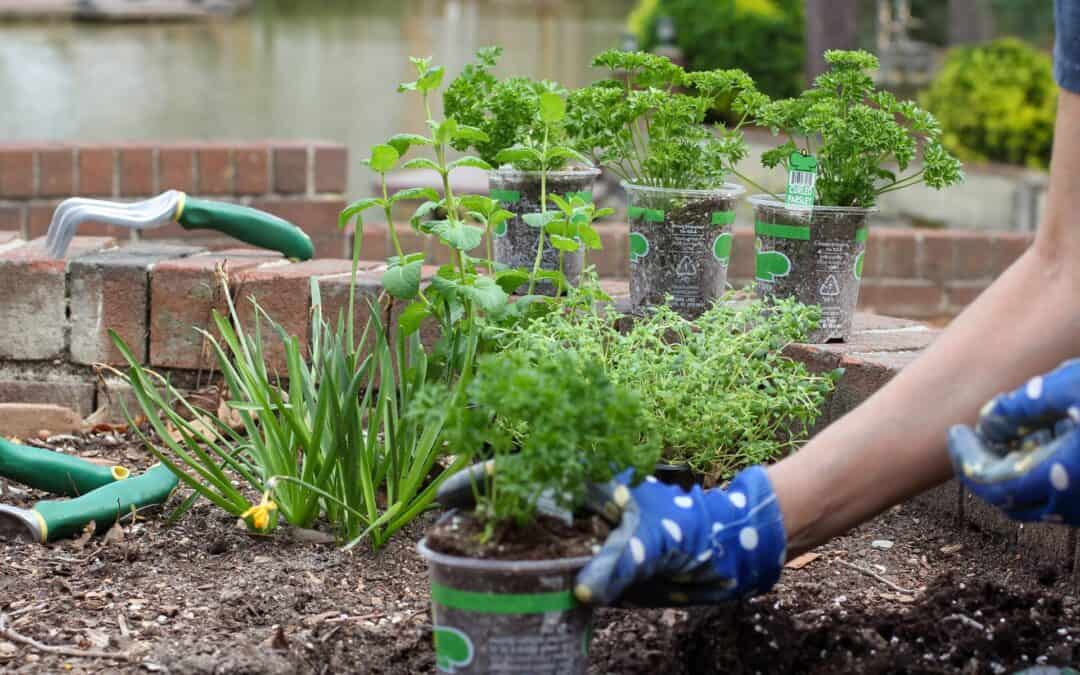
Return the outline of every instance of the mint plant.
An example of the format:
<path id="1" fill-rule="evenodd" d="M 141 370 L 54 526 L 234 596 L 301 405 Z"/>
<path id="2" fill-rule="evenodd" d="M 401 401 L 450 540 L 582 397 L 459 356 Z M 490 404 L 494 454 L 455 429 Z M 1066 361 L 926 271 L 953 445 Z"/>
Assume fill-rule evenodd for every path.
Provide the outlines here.
<path id="1" fill-rule="evenodd" d="M 668 188 L 701 189 L 717 187 L 729 173 L 753 183 L 735 169 L 735 165 L 749 154 L 741 129 L 768 102 L 768 98 L 757 91 L 750 77 L 738 69 L 688 73 L 665 57 L 645 53 L 608 50 L 597 56 L 591 65 L 608 68 L 612 77 L 571 93 L 566 126 L 578 149 L 629 183 Z M 717 125 L 715 132 L 704 124 L 708 111 L 729 100 L 740 120 L 733 126 Z"/>
<path id="2" fill-rule="evenodd" d="M 787 138 L 786 142 L 762 154 L 762 163 L 768 168 L 787 167 L 793 153 L 812 155 L 818 160 L 817 205 L 872 207 L 880 195 L 923 183 L 938 190 L 963 180 L 960 162 L 942 146 L 942 130 L 935 117 L 912 102 L 899 100 L 889 92 L 875 90 L 870 72 L 879 68 L 878 58 L 864 51 L 829 50 L 824 56 L 831 69 L 817 78 L 813 86 L 798 97 L 770 102 L 757 108 L 758 123 Z M 905 175 L 912 162 L 921 157 L 922 167 Z"/>

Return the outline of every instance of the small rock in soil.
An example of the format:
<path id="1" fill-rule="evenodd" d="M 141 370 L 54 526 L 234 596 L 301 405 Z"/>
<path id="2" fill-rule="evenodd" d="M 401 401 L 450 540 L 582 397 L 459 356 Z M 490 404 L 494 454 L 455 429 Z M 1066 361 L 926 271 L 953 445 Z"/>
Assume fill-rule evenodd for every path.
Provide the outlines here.
<path id="1" fill-rule="evenodd" d="M 894 541 L 889 540 L 880 539 L 882 540 L 875 540 L 871 542 L 871 546 L 876 549 L 883 550 L 890 550 L 894 545 Z"/>

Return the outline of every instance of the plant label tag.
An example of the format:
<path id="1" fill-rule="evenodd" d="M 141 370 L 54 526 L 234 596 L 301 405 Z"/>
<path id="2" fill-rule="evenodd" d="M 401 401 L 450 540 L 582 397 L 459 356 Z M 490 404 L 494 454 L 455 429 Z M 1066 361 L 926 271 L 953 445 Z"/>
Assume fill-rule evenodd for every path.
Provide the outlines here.
<path id="1" fill-rule="evenodd" d="M 789 169 L 787 186 L 785 196 L 785 204 L 788 208 L 812 210 L 815 200 L 815 189 L 818 170 L 818 162 L 814 156 L 796 151 L 791 153 L 789 160 Z"/>
<path id="2" fill-rule="evenodd" d="M 573 524 L 573 514 L 568 510 L 559 506 L 555 500 L 554 495 L 551 489 L 547 489 L 540 493 L 537 499 L 536 504 L 537 511 L 544 514 L 560 520 L 570 526 Z"/>

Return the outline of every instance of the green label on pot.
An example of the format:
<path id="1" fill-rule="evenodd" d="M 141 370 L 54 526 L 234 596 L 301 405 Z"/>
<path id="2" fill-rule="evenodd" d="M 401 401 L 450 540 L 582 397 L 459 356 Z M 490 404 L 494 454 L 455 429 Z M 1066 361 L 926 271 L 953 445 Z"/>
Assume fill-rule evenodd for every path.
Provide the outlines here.
<path id="1" fill-rule="evenodd" d="M 631 262 L 637 262 L 647 256 L 650 250 L 650 246 L 648 240 L 641 233 L 635 232 L 631 232 L 629 238 L 630 256 Z"/>
<path id="2" fill-rule="evenodd" d="M 472 663 L 474 656 L 474 648 L 471 640 L 467 634 L 456 628 L 445 626 L 436 626 L 433 630 L 437 669 L 442 672 L 453 673 L 459 668 L 466 667 Z"/>
<path id="3" fill-rule="evenodd" d="M 493 232 L 496 237 L 503 237 L 507 235 L 508 229 L 508 222 L 505 220 L 496 225 L 493 229 Z"/>
<path id="4" fill-rule="evenodd" d="M 768 223 L 759 220 L 755 222 L 755 235 L 786 239 L 809 241 L 811 237 L 811 230 L 809 226 L 799 226 Z"/>
<path id="5" fill-rule="evenodd" d="M 856 231 L 855 238 L 856 243 L 863 243 L 867 241 L 868 237 L 868 228 L 861 228 Z"/>
<path id="6" fill-rule="evenodd" d="M 659 223 L 664 222 L 664 211 L 659 209 L 648 209 L 643 207 L 631 206 L 628 209 L 628 215 L 630 219 L 643 219 L 648 222 Z"/>
<path id="7" fill-rule="evenodd" d="M 578 191 L 574 192 L 569 192 L 565 194 L 565 198 L 570 201 L 576 197 L 580 198 L 586 203 L 591 203 L 593 200 L 593 196 L 591 191 Z"/>
<path id="8" fill-rule="evenodd" d="M 815 199 L 815 187 L 818 168 L 818 163 L 814 156 L 796 151 L 789 156 L 789 166 L 788 181 L 785 196 L 785 203 L 787 207 L 808 209 L 813 207 Z"/>
<path id="9" fill-rule="evenodd" d="M 504 204 L 515 204 L 520 202 L 521 196 L 519 191 L 498 189 L 493 189 L 489 192 L 491 198 Z"/>
<path id="10" fill-rule="evenodd" d="M 727 265 L 730 259 L 733 241 L 733 235 L 729 232 L 718 235 L 714 240 L 712 247 L 712 252 L 715 259 L 722 264 Z"/>
<path id="11" fill-rule="evenodd" d="M 761 251 L 760 241 L 757 246 L 755 272 L 756 279 L 765 282 L 772 282 L 781 277 L 786 277 L 791 271 L 792 267 L 790 259 L 783 253 L 779 251 Z"/>
<path id="12" fill-rule="evenodd" d="M 569 610 L 578 605 L 570 591 L 564 591 L 529 594 L 512 594 L 469 591 L 451 588 L 432 582 L 431 593 L 433 601 L 446 607 L 478 613 L 491 614 L 536 614 Z"/>
<path id="13" fill-rule="evenodd" d="M 863 267 L 864 263 L 865 251 L 859 253 L 856 258 L 853 272 L 856 279 L 861 279 L 863 275 Z"/>
<path id="14" fill-rule="evenodd" d="M 711 224 L 723 226 L 733 224 L 735 220 L 735 211 L 720 211 L 711 213 Z"/>

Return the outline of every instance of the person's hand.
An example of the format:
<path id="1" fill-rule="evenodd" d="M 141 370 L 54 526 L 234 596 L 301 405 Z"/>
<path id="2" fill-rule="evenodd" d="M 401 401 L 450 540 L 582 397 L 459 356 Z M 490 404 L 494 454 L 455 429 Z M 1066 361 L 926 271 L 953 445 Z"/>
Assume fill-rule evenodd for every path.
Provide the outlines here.
<path id="1" fill-rule="evenodd" d="M 1012 392 L 1000 395 L 985 406 L 975 429 L 964 426 L 953 427 L 949 435 L 949 451 L 957 476 L 967 489 L 1016 520 L 1059 522 L 1080 526 L 1080 416 L 1080 359 L 1065 362 L 1051 373 L 1033 378 L 1024 386 Z"/>
<path id="2" fill-rule="evenodd" d="M 721 603 L 768 591 L 778 580 L 785 560 L 786 538 L 782 516 L 765 469 L 757 465 L 738 474 L 727 489 L 702 490 L 698 485 L 688 492 L 650 477 L 636 487 L 627 487 L 632 475 L 626 471 L 610 483 L 590 488 L 589 508 L 620 524 L 608 537 L 601 550 L 578 575 L 574 594 L 582 603 L 604 605 L 620 602 L 640 606 L 671 606 Z"/>

